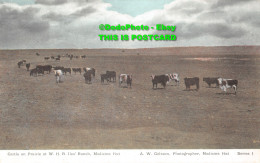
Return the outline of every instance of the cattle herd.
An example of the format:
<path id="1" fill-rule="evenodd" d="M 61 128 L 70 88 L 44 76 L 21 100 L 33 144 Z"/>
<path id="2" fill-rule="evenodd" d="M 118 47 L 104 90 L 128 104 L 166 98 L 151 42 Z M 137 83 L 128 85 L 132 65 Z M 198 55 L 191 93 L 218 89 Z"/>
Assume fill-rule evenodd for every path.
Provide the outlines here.
<path id="1" fill-rule="evenodd" d="M 56 83 L 61 83 L 63 80 L 63 75 L 67 75 L 68 72 L 71 75 L 72 72 L 82 74 L 80 73 L 84 72 L 83 76 L 85 79 L 85 83 L 90 84 L 92 83 L 92 78 L 95 78 L 96 73 L 96 69 L 87 67 L 79 68 L 67 68 L 62 66 L 42 65 L 38 65 L 34 68 L 30 69 L 31 64 L 26 62 L 26 60 L 22 60 L 17 63 L 18 68 L 25 65 L 27 70 L 30 71 L 30 76 L 34 76 L 43 75 L 46 71 L 49 75 L 52 71 L 55 75 L 56 79 Z M 203 80 L 210 88 L 213 83 L 217 87 L 219 87 L 222 91 L 226 92 L 228 88 L 233 88 L 236 94 L 238 82 L 237 80 L 230 79 L 226 79 L 219 77 L 204 77 Z M 161 84 L 165 88 L 168 83 L 173 82 L 178 86 L 180 82 L 180 78 L 178 73 L 172 73 L 168 74 L 156 75 L 151 75 L 153 89 L 157 89 L 157 84 Z M 196 86 L 196 91 L 200 90 L 199 89 L 199 81 L 200 81 L 199 77 L 185 77 L 184 82 L 186 90 L 190 90 L 190 86 Z M 116 71 L 106 71 L 106 74 L 100 74 L 102 85 L 105 81 L 108 82 L 116 82 Z M 125 83 L 127 87 L 132 88 L 132 74 L 121 74 L 118 76 L 119 80 L 119 87 L 123 83 Z M 71 61 L 74 57 L 75 59 L 81 58 L 85 59 L 87 55 L 79 56 L 75 56 L 67 54 L 63 57 L 68 57 Z M 59 61 L 61 58 L 60 54 L 56 57 L 53 56 L 49 57 L 44 57 L 44 60 L 55 59 L 53 60 Z M 37 56 L 40 56 L 40 53 L 36 53 Z"/>

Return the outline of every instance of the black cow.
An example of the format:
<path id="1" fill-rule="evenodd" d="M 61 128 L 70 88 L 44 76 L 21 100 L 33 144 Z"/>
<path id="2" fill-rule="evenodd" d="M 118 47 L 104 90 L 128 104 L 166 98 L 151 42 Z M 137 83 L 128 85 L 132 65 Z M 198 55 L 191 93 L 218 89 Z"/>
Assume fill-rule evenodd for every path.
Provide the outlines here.
<path id="1" fill-rule="evenodd" d="M 81 56 L 82 59 L 85 59 L 86 57 L 86 55 Z"/>
<path id="2" fill-rule="evenodd" d="M 75 75 L 77 71 L 78 72 L 81 74 L 81 68 L 72 68 L 73 72 L 75 72 Z"/>
<path id="3" fill-rule="evenodd" d="M 62 68 L 64 69 L 60 69 L 65 73 L 65 76 L 67 72 L 70 73 L 71 76 L 71 68 Z"/>
<path id="4" fill-rule="evenodd" d="M 51 56 L 51 59 L 55 59 L 55 57 L 53 56 Z"/>
<path id="5" fill-rule="evenodd" d="M 38 74 L 42 74 L 43 75 L 44 74 L 44 70 L 43 69 L 35 68 L 33 69 L 31 69 L 30 74 L 30 76 L 38 76 Z"/>
<path id="6" fill-rule="evenodd" d="M 30 65 L 30 63 L 26 64 L 27 71 L 29 71 Z"/>
<path id="7" fill-rule="evenodd" d="M 40 54 L 38 53 L 35 54 L 38 56 L 40 56 Z"/>
<path id="8" fill-rule="evenodd" d="M 210 88 L 211 86 L 211 84 L 216 84 L 216 88 L 217 87 L 219 86 L 218 79 L 220 77 L 205 77 L 204 76 L 203 81 L 207 83 Z"/>
<path id="9" fill-rule="evenodd" d="M 20 61 L 17 63 L 18 67 L 19 69 L 22 64 L 23 66 L 23 61 Z"/>
<path id="10" fill-rule="evenodd" d="M 108 76 L 110 81 L 112 81 L 111 79 L 113 79 L 113 83 L 114 82 L 116 82 L 116 72 L 114 71 L 106 71 L 106 73 Z"/>
<path id="11" fill-rule="evenodd" d="M 44 60 L 49 60 L 51 58 L 49 57 L 44 57 Z"/>
<path id="12" fill-rule="evenodd" d="M 36 69 L 41 70 L 43 71 L 43 75 L 45 70 L 46 71 L 49 72 L 49 75 L 52 69 L 52 66 L 50 65 L 38 65 L 37 64 Z"/>
<path id="13" fill-rule="evenodd" d="M 57 61 L 60 61 L 60 58 L 58 57 L 54 59 Z"/>
<path id="14" fill-rule="evenodd" d="M 31 69 L 30 74 L 30 76 L 37 76 L 38 72 L 37 68 L 33 68 L 35 69 Z"/>
<path id="15" fill-rule="evenodd" d="M 187 89 L 190 90 L 190 86 L 195 85 L 196 85 L 196 90 L 199 90 L 199 77 L 187 78 L 188 77 L 184 78 L 184 82 L 186 87 L 186 91 Z"/>
<path id="16" fill-rule="evenodd" d="M 109 81 L 109 75 L 107 74 L 100 74 L 101 78 L 101 84 L 102 82 L 103 84 L 105 79 L 108 83 Z"/>
<path id="17" fill-rule="evenodd" d="M 155 85 L 157 90 L 157 84 L 160 83 L 161 83 L 161 85 L 165 88 L 166 87 L 166 83 L 169 81 L 169 77 L 166 75 L 152 75 L 151 78 L 152 76 L 153 90 Z"/>
<path id="18" fill-rule="evenodd" d="M 90 84 L 91 84 L 91 72 L 87 71 L 88 72 L 85 72 L 83 76 L 84 76 L 85 80 L 85 83 Z"/>

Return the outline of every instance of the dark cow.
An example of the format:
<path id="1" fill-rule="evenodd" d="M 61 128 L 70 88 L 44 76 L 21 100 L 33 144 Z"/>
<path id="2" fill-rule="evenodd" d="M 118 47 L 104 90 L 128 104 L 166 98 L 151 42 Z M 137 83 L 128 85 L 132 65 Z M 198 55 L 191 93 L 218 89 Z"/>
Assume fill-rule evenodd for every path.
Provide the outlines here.
<path id="1" fill-rule="evenodd" d="M 19 68 L 21 68 L 19 67 L 23 65 L 23 61 L 20 61 L 17 63 L 18 67 Z"/>
<path id="2" fill-rule="evenodd" d="M 216 88 L 217 87 L 219 86 L 218 79 L 220 77 L 205 77 L 204 76 L 203 81 L 207 83 L 210 88 L 211 86 L 211 84 L 216 84 Z"/>
<path id="3" fill-rule="evenodd" d="M 35 54 L 38 56 L 40 56 L 40 54 L 38 53 Z"/>
<path id="4" fill-rule="evenodd" d="M 67 72 L 70 73 L 71 76 L 71 68 L 62 68 L 64 69 L 60 69 L 65 73 L 65 76 Z"/>
<path id="5" fill-rule="evenodd" d="M 49 60 L 51 58 L 49 57 L 44 57 L 44 60 Z"/>
<path id="6" fill-rule="evenodd" d="M 157 90 L 157 84 L 160 83 L 161 83 L 161 85 L 165 88 L 166 87 L 166 83 L 169 81 L 169 77 L 166 75 L 152 75 L 151 78 L 152 76 L 153 90 L 155 85 Z"/>
<path id="7" fill-rule="evenodd" d="M 55 57 L 53 56 L 51 56 L 51 59 L 55 59 Z"/>
<path id="8" fill-rule="evenodd" d="M 86 73 L 87 71 L 90 72 L 93 76 L 94 78 L 95 76 L 95 72 L 97 71 L 93 68 L 90 68 L 86 67 L 88 68 L 84 67 L 83 69 Z"/>
<path id="9" fill-rule="evenodd" d="M 73 71 L 76 75 L 76 72 L 79 72 L 81 75 L 81 68 L 72 68 Z"/>
<path id="10" fill-rule="evenodd" d="M 92 72 L 89 71 L 85 72 L 83 76 L 84 76 L 85 80 L 85 83 L 90 84 L 91 84 L 91 73 Z"/>
<path id="11" fill-rule="evenodd" d="M 119 77 L 119 87 L 120 85 L 120 88 L 122 83 L 126 83 L 128 88 L 129 85 L 131 89 L 132 81 L 132 75 L 126 74 L 120 74 Z"/>
<path id="12" fill-rule="evenodd" d="M 58 57 L 54 59 L 57 61 L 60 61 L 60 58 Z"/>
<path id="13" fill-rule="evenodd" d="M 44 75 L 42 74 L 44 74 L 44 70 L 43 69 L 33 68 L 35 69 L 31 69 L 30 74 L 30 76 L 38 76 L 40 74 Z"/>
<path id="14" fill-rule="evenodd" d="M 219 87 L 225 92 L 226 92 L 228 88 L 233 88 L 235 90 L 235 94 L 236 94 L 238 82 L 238 80 L 228 79 L 218 78 Z"/>
<path id="15" fill-rule="evenodd" d="M 29 71 L 30 65 L 30 63 L 26 64 L 27 71 Z"/>
<path id="16" fill-rule="evenodd" d="M 116 72 L 114 71 L 106 71 L 106 73 L 108 76 L 110 81 L 112 81 L 111 79 L 113 79 L 113 83 L 114 82 L 116 82 Z"/>
<path id="17" fill-rule="evenodd" d="M 45 70 L 46 71 L 49 72 L 49 75 L 52 69 L 52 66 L 50 65 L 38 65 L 37 64 L 36 69 L 41 70 L 43 71 L 43 75 Z"/>
<path id="18" fill-rule="evenodd" d="M 199 77 L 187 78 L 188 77 L 184 78 L 184 82 L 186 87 L 186 91 L 187 89 L 190 90 L 190 86 L 195 85 L 196 85 L 196 90 L 199 90 Z"/>
<path id="19" fill-rule="evenodd" d="M 81 56 L 82 59 L 85 59 L 86 57 L 86 55 Z"/>
<path id="20" fill-rule="evenodd" d="M 103 74 L 99 75 L 101 76 L 101 83 L 105 83 L 104 82 L 105 79 L 108 83 L 109 81 L 109 75 L 107 74 Z"/>
<path id="21" fill-rule="evenodd" d="M 30 74 L 30 76 L 37 76 L 38 72 L 39 71 L 35 68 L 33 69 L 31 69 Z"/>

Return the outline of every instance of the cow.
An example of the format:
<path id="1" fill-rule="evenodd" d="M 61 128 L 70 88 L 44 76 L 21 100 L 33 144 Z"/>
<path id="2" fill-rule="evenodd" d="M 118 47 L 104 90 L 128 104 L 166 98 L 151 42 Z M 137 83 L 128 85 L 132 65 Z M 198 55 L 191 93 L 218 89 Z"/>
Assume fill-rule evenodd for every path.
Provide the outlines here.
<path id="1" fill-rule="evenodd" d="M 184 81 L 186 88 L 186 90 L 190 90 L 190 86 L 195 85 L 196 85 L 196 89 L 198 92 L 199 88 L 199 77 L 188 78 L 186 77 L 185 76 Z"/>
<path id="2" fill-rule="evenodd" d="M 53 56 L 51 56 L 51 59 L 55 59 L 55 57 Z"/>
<path id="3" fill-rule="evenodd" d="M 177 84 L 175 85 L 179 85 L 180 80 L 179 75 L 180 74 L 174 73 L 170 74 L 166 74 L 164 75 L 168 76 L 169 80 L 167 83 L 171 83 L 169 82 L 173 81 Z"/>
<path id="4" fill-rule="evenodd" d="M 57 61 L 60 61 L 60 58 L 58 57 L 54 59 Z"/>
<path id="5" fill-rule="evenodd" d="M 116 82 L 116 72 L 114 71 L 106 71 L 106 73 L 108 76 L 110 81 L 112 81 L 111 79 L 113 79 L 113 83 L 114 82 Z"/>
<path id="6" fill-rule="evenodd" d="M 62 66 L 56 66 L 52 68 L 55 70 L 60 70 L 58 69 L 62 70 L 65 68 Z"/>
<path id="7" fill-rule="evenodd" d="M 130 74 L 120 74 L 119 77 L 119 87 L 120 85 L 120 88 L 122 83 L 126 83 L 127 84 L 127 88 L 129 84 L 130 88 L 131 88 L 132 84 L 132 75 Z"/>
<path id="8" fill-rule="evenodd" d="M 100 74 L 101 78 L 101 83 L 104 83 L 104 80 L 106 80 L 108 84 L 109 80 L 109 75 L 107 74 Z"/>
<path id="9" fill-rule="evenodd" d="M 37 64 L 36 69 L 41 70 L 43 71 L 43 75 L 45 70 L 46 71 L 49 72 L 49 75 L 52 69 L 52 66 L 50 65 L 38 65 Z"/>
<path id="10" fill-rule="evenodd" d="M 235 96 L 236 94 L 238 82 L 238 80 L 230 79 L 218 78 L 218 82 L 220 89 L 226 93 L 227 89 L 229 88 L 233 88 L 235 91 Z"/>
<path id="11" fill-rule="evenodd" d="M 44 57 L 44 60 L 49 60 L 51 58 L 49 57 Z"/>
<path id="12" fill-rule="evenodd" d="M 70 73 L 71 76 L 71 68 L 63 68 L 62 70 L 65 74 L 65 76 L 67 72 Z"/>
<path id="13" fill-rule="evenodd" d="M 30 63 L 27 63 L 26 65 L 27 71 L 29 71 L 30 65 Z"/>
<path id="14" fill-rule="evenodd" d="M 220 86 L 219 85 L 218 78 L 220 77 L 205 77 L 204 76 L 203 81 L 207 83 L 210 88 L 211 86 L 211 84 L 216 84 L 216 87 Z"/>
<path id="15" fill-rule="evenodd" d="M 91 76 L 92 74 L 94 78 L 95 76 L 95 72 L 97 71 L 93 68 L 90 68 L 86 67 L 88 68 L 84 67 L 83 69 L 86 73 L 88 70 L 91 74 Z"/>
<path id="16" fill-rule="evenodd" d="M 86 57 L 86 55 L 81 56 L 82 59 L 85 59 Z"/>
<path id="17" fill-rule="evenodd" d="M 36 56 L 40 56 L 40 54 L 38 53 L 36 53 Z"/>
<path id="18" fill-rule="evenodd" d="M 33 69 L 31 69 L 30 74 L 30 76 L 37 76 L 38 72 L 39 71 L 35 68 Z"/>
<path id="19" fill-rule="evenodd" d="M 23 65 L 23 61 L 20 61 L 17 63 L 18 67 L 19 68 L 21 68 L 19 67 Z"/>
<path id="20" fill-rule="evenodd" d="M 56 83 L 61 83 L 62 81 L 63 75 L 62 70 L 53 70 L 56 78 Z"/>
<path id="21" fill-rule="evenodd" d="M 165 88 L 166 87 L 166 83 L 169 82 L 169 76 L 167 75 L 151 75 L 152 79 L 153 86 L 153 90 L 155 85 L 157 90 L 157 84 L 160 83 L 161 83 L 161 85 Z"/>
<path id="22" fill-rule="evenodd" d="M 73 71 L 76 75 L 76 72 L 79 72 L 81 75 L 81 68 L 72 68 Z"/>
<path id="23" fill-rule="evenodd" d="M 87 84 L 91 84 L 91 72 L 90 71 L 86 71 L 83 76 L 84 76 L 85 80 L 86 85 Z"/>

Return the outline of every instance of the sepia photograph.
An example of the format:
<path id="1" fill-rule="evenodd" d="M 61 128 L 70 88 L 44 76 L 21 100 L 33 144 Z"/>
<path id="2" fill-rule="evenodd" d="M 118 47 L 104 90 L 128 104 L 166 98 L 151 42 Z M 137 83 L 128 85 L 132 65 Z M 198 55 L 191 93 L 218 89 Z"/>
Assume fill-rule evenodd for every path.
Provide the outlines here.
<path id="1" fill-rule="evenodd" d="M 0 0 L 0 150 L 94 150 L 167 149 L 216 149 L 260 149 L 260 24 L 260 4 L 258 0 L 140 0 Z M 240 155 L 253 155 L 249 151 Z"/>

